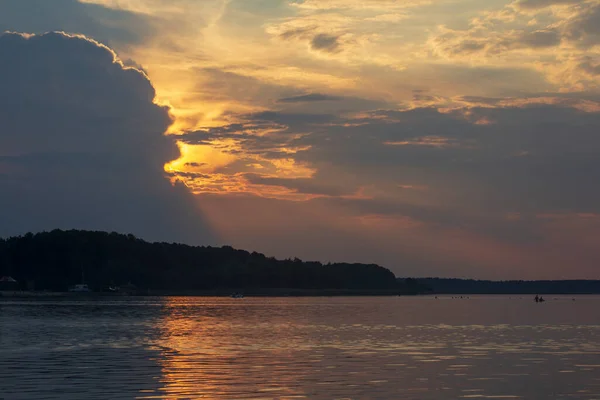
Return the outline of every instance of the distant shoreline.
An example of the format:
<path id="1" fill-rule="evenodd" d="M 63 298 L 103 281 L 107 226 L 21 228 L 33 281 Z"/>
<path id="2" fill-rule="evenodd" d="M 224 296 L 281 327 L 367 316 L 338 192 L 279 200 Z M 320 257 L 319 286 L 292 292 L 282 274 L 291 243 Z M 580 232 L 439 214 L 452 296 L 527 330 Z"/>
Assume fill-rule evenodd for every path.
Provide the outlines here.
<path id="1" fill-rule="evenodd" d="M 496 281 L 467 279 L 447 278 L 415 278 L 420 284 L 430 289 L 430 293 L 440 294 L 463 295 L 488 294 L 527 295 L 545 294 L 549 295 L 600 294 L 600 280 L 542 280 L 526 281 L 518 280 Z"/>
<path id="2" fill-rule="evenodd" d="M 329 297 L 352 296 L 356 297 L 367 296 L 413 296 L 411 295 L 401 294 L 396 290 L 339 290 L 333 289 L 329 290 L 289 289 L 254 289 L 250 290 L 232 289 L 230 290 L 191 290 L 187 291 L 157 290 L 143 291 L 133 294 L 102 292 L 91 292 L 85 293 L 63 292 L 7 291 L 0 291 L 0 298 L 103 298 L 142 297 L 229 297 L 234 293 L 240 293 L 247 297 Z"/>
<path id="3" fill-rule="evenodd" d="M 439 296 L 443 297 L 460 296 L 532 296 L 537 293 L 435 293 L 413 294 L 399 294 L 398 292 L 386 291 L 338 290 L 296 290 L 275 289 L 271 290 L 259 290 L 245 291 L 241 290 L 225 291 L 218 290 L 206 291 L 154 291 L 131 294 L 100 292 L 79 293 L 67 292 L 0 291 L 0 299 L 12 299 L 19 298 L 23 299 L 82 298 L 92 299 L 101 298 L 125 298 L 148 297 L 230 297 L 234 293 L 240 293 L 247 297 L 271 297 L 275 298 L 296 297 L 418 297 L 428 297 Z M 560 293 L 544 292 L 543 295 L 564 296 L 600 295 L 599 293 Z"/>

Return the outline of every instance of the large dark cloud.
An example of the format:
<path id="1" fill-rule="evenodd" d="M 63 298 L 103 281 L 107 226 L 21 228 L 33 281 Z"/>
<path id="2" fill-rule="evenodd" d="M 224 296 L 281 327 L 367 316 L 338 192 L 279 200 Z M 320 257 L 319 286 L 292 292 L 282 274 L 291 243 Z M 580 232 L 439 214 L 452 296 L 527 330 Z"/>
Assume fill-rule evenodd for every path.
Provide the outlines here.
<path id="1" fill-rule="evenodd" d="M 195 200 L 182 185 L 172 186 L 164 176 L 163 165 L 180 154 L 173 140 L 163 134 L 171 122 L 167 109 L 153 103 L 155 92 L 148 78 L 138 70 L 124 67 L 110 49 L 88 39 L 57 33 L 29 37 L 19 34 L 0 35 L 0 169 L 0 236 L 56 228 L 77 228 L 114 230 L 134 233 L 150 239 L 171 240 L 200 243 L 212 240 L 207 227 L 197 209 Z"/>

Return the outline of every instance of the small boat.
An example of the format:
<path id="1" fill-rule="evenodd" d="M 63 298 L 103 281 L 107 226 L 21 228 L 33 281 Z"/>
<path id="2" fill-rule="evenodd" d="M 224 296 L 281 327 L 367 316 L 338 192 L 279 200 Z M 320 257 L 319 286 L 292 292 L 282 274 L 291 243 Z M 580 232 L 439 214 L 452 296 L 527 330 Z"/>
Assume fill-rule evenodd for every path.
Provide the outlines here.
<path id="1" fill-rule="evenodd" d="M 76 292 L 78 293 L 91 292 L 87 284 L 77 284 L 68 288 L 69 292 Z"/>
<path id="2" fill-rule="evenodd" d="M 91 292 L 87 284 L 83 283 L 85 282 L 85 279 L 84 270 L 82 266 L 81 273 L 81 283 L 70 286 L 68 289 L 69 292 L 80 293 L 84 293 Z"/>
<path id="3" fill-rule="evenodd" d="M 244 298 L 244 295 L 240 293 L 235 293 L 230 296 L 232 298 L 240 299 L 238 298 Z"/>

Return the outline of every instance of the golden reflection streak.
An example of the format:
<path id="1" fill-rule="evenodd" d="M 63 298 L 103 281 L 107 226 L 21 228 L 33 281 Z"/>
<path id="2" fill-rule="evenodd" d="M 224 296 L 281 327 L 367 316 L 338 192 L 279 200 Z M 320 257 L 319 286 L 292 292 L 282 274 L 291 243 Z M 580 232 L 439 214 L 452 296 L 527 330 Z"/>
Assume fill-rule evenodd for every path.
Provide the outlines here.
<path id="1" fill-rule="evenodd" d="M 239 341 L 240 335 L 247 335 L 243 314 L 248 318 L 247 312 L 252 310 L 240 304 L 238 300 L 220 299 L 218 304 L 219 315 L 212 315 L 215 299 L 207 297 L 203 298 L 169 297 L 165 299 L 164 316 L 158 323 L 162 335 L 155 345 L 162 350 L 162 355 L 156 360 L 162 368 L 160 398 L 177 399 L 226 397 L 234 398 L 242 393 L 263 394 L 264 399 L 271 398 L 288 399 L 305 397 L 298 387 L 298 374 L 278 373 L 283 361 L 289 359 L 289 344 L 265 339 L 266 335 L 256 336 L 254 340 Z M 277 338 L 283 335 L 282 331 L 292 322 L 288 317 L 269 316 L 269 336 Z M 260 365 L 249 365 L 242 360 L 247 353 L 249 359 L 261 359 L 265 361 Z M 141 399 L 158 398 L 150 395 L 137 397 Z"/>

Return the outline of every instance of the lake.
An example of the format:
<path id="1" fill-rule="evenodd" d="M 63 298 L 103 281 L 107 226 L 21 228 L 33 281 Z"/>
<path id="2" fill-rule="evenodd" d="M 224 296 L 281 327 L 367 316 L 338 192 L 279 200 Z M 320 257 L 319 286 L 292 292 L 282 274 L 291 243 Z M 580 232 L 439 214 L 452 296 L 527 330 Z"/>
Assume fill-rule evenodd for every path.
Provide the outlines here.
<path id="1" fill-rule="evenodd" d="M 132 298 L 0 299 L 0 399 L 355 399 L 600 399 L 600 296 L 545 296 L 548 301 L 536 305 L 531 296 L 425 297 L 246 298 L 242 299 L 177 297 Z"/>

